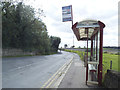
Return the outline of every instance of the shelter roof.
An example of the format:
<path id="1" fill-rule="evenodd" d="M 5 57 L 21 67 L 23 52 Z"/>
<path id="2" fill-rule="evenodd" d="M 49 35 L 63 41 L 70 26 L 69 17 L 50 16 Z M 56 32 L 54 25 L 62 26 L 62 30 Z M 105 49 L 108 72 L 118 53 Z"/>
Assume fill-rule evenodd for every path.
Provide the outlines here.
<path id="1" fill-rule="evenodd" d="M 94 20 L 82 20 L 84 21 L 76 22 L 72 27 L 73 31 L 75 35 L 76 36 L 78 41 L 81 40 L 87 40 L 87 31 L 88 33 L 88 40 L 90 40 L 93 35 L 98 31 L 101 29 L 99 29 L 100 27 L 100 21 Z M 102 23 L 102 22 L 101 21 L 101 23 Z"/>

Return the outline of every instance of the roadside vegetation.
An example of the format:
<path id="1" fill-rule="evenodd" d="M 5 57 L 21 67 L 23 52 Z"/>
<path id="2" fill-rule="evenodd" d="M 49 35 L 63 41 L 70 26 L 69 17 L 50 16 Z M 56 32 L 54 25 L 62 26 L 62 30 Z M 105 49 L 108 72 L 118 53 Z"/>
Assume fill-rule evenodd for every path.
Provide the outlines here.
<path id="1" fill-rule="evenodd" d="M 64 51 L 76 53 L 79 55 L 81 60 L 83 61 L 84 59 L 85 52 L 81 51 L 73 50 L 64 49 Z"/>
<path id="2" fill-rule="evenodd" d="M 36 10 L 30 6 L 25 4 L 21 2 L 17 3 L 4 2 L 0 3 L 0 7 L 2 7 L 2 48 L 5 49 L 10 49 L 14 48 L 17 49 L 21 49 L 25 51 L 36 52 L 36 54 L 49 54 L 57 52 L 59 45 L 61 41 L 61 39 L 59 37 L 49 36 L 47 31 L 47 27 L 43 21 L 42 21 L 40 17 L 44 17 L 45 16 L 43 10 L 40 9 Z"/>
<path id="3" fill-rule="evenodd" d="M 103 77 L 107 71 L 107 69 L 110 69 L 110 61 L 112 61 L 112 70 L 119 71 L 120 73 L 120 67 L 118 65 L 119 63 L 118 59 L 120 56 L 120 55 L 108 53 L 103 53 Z"/>
<path id="4" fill-rule="evenodd" d="M 103 53 L 103 73 L 102 74 L 103 74 L 103 78 L 104 78 L 106 72 L 107 72 L 107 69 L 110 69 L 110 61 L 112 61 L 112 70 L 114 70 L 120 72 L 120 66 L 119 66 L 119 61 L 118 60 L 119 60 L 120 55 L 118 53 L 114 53 L 114 54 L 113 53 L 105 52 Z M 82 51 L 76 51 L 76 50 L 67 50 L 66 48 L 64 51 L 73 52 L 73 53 L 77 53 L 80 57 L 82 61 L 84 59 L 85 52 Z M 87 54 L 90 55 L 90 53 Z M 104 79 L 103 80 L 104 80 Z"/>

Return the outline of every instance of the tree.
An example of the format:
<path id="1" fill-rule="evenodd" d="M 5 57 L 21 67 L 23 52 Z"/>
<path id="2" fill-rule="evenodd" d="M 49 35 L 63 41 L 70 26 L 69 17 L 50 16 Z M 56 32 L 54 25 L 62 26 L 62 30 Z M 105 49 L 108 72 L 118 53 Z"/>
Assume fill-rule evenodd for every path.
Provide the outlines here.
<path id="1" fill-rule="evenodd" d="M 70 47 L 72 48 L 76 47 L 74 46 L 74 45 Z"/>
<path id="2" fill-rule="evenodd" d="M 86 49 L 85 45 L 84 48 L 85 49 Z"/>
<path id="3" fill-rule="evenodd" d="M 62 40 L 58 37 L 51 36 L 50 38 L 51 42 L 51 49 L 53 52 L 57 52 L 59 45 L 61 41 Z"/>
<path id="4" fill-rule="evenodd" d="M 10 44 L 12 40 L 13 42 L 13 37 L 15 37 L 15 35 L 13 34 L 15 30 L 13 29 L 15 29 L 15 25 L 13 17 L 14 15 L 14 10 L 15 6 L 11 3 L 7 2 L 3 2 L 2 5 L 2 37 L 3 35 L 2 40 L 3 38 L 2 42 L 3 46 L 2 44 L 3 48 L 6 47 L 11 47 Z"/>
<path id="5" fill-rule="evenodd" d="M 66 44 L 65 43 L 64 48 L 67 48 L 68 45 Z"/>
<path id="6" fill-rule="evenodd" d="M 54 36 L 49 37 L 47 32 L 47 28 L 46 26 L 39 17 L 36 16 L 36 12 L 31 6 L 27 5 L 25 5 L 21 2 L 20 2 L 16 4 L 11 3 L 7 2 L 2 2 L 2 26 L 3 24 L 2 32 L 2 43 L 3 48 L 17 48 L 21 49 L 25 51 L 34 51 L 38 54 L 49 54 L 51 51 L 56 52 L 58 49 L 58 45 L 59 47 L 60 41 L 61 41 L 59 37 L 52 37 Z M 43 10 L 39 9 L 39 12 L 41 13 L 37 13 L 38 16 L 43 15 Z"/>

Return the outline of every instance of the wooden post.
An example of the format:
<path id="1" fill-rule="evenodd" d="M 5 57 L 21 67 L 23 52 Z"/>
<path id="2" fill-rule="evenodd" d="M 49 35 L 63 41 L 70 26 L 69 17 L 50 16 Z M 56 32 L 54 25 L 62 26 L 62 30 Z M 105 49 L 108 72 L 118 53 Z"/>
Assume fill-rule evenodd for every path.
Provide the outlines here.
<path id="1" fill-rule="evenodd" d="M 110 69 L 112 69 L 112 59 L 110 62 Z"/>

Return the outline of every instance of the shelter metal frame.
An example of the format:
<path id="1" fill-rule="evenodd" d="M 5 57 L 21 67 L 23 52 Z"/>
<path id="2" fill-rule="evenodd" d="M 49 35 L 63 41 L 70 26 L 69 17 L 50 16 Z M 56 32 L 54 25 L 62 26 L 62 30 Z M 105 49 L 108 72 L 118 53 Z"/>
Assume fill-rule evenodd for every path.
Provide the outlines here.
<path id="1" fill-rule="evenodd" d="M 89 83 L 95 83 L 101 85 L 102 83 L 102 61 L 103 55 L 102 57 L 103 53 L 103 29 L 105 26 L 105 24 L 103 22 L 95 20 L 83 20 L 85 21 L 77 22 L 73 25 L 72 24 L 72 29 L 78 41 L 87 41 L 87 56 L 86 63 L 87 61 L 86 66 L 86 84 Z M 97 81 L 92 81 L 88 80 L 88 73 L 90 70 L 88 69 L 91 67 L 88 67 L 93 65 L 96 69 L 96 70 L 93 69 L 90 71 L 95 72 L 97 73 Z M 91 47 L 90 54 L 90 58 L 88 58 L 88 41 L 91 41 Z"/>

